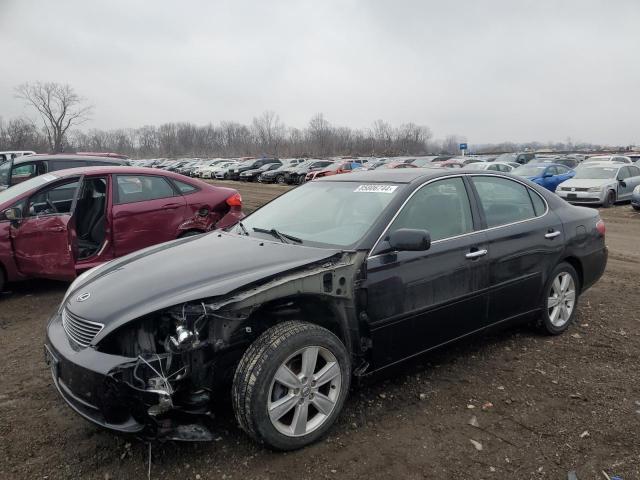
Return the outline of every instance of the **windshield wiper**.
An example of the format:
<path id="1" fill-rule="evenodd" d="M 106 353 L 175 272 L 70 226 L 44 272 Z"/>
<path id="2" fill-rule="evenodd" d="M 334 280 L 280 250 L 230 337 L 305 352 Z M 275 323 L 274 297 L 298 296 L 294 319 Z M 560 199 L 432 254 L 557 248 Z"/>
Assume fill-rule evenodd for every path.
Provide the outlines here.
<path id="1" fill-rule="evenodd" d="M 274 228 L 270 229 L 266 229 L 257 227 L 253 227 L 253 231 L 260 233 L 268 233 L 282 241 L 284 243 L 290 243 L 286 240 L 290 240 L 297 243 L 303 243 L 303 240 L 294 236 L 289 235 L 281 232 Z"/>

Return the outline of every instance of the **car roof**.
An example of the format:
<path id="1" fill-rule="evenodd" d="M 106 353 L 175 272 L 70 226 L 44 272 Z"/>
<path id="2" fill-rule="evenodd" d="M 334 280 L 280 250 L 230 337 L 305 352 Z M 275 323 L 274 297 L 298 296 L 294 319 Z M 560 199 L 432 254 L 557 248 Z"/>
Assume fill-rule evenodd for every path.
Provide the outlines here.
<path id="1" fill-rule="evenodd" d="M 119 158 L 98 156 L 69 154 L 57 154 L 53 155 L 49 154 L 32 154 L 34 155 L 29 155 L 18 157 L 14 160 L 14 165 L 21 163 L 31 162 L 35 160 L 56 160 L 87 161 L 87 160 L 104 162 L 107 163 L 111 163 L 115 165 L 121 165 L 128 160 Z"/>
<path id="2" fill-rule="evenodd" d="M 536 162 L 534 163 L 527 163 L 526 166 L 540 167 L 544 167 L 557 166 L 569 168 L 564 165 L 552 162 Z"/>
<path id="3" fill-rule="evenodd" d="M 441 176 L 451 175 L 453 170 L 442 168 L 418 168 L 391 169 L 357 170 L 347 174 L 330 176 L 321 178 L 313 181 L 330 181 L 353 182 L 378 182 L 401 183 L 410 183 L 418 179 L 425 178 L 435 178 Z M 461 169 L 455 169 L 456 173 L 464 172 L 477 173 L 477 171 Z"/>
<path id="4" fill-rule="evenodd" d="M 167 176 L 179 180 L 189 180 L 189 178 L 177 173 L 171 172 L 165 170 L 145 167 L 135 167 L 119 165 L 106 165 L 102 166 L 80 167 L 49 172 L 47 174 L 59 178 L 63 178 L 76 175 L 127 174 L 152 175 Z"/>

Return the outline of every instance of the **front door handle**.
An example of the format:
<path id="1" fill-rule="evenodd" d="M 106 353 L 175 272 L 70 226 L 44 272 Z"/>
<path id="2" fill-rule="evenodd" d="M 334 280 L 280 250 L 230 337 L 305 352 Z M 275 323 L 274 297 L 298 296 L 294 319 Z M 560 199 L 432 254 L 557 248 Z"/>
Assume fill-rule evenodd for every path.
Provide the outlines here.
<path id="1" fill-rule="evenodd" d="M 552 239 L 561 235 L 561 232 L 556 230 L 557 231 L 552 231 L 546 234 L 545 233 L 545 238 L 548 239 Z"/>
<path id="2" fill-rule="evenodd" d="M 171 203 L 169 204 L 163 205 L 162 209 L 172 209 L 180 207 L 181 205 L 177 203 Z"/>
<path id="3" fill-rule="evenodd" d="M 483 250 L 478 250 L 467 253 L 465 256 L 468 259 L 475 259 L 486 255 L 489 252 L 485 249 L 481 249 Z"/>

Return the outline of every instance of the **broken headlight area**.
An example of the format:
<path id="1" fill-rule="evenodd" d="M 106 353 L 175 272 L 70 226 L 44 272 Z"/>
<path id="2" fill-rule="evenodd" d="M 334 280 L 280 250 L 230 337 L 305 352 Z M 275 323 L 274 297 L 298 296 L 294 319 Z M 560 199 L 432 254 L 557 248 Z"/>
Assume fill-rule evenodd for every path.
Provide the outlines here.
<path id="1" fill-rule="evenodd" d="M 97 347 L 100 352 L 133 359 L 111 370 L 106 381 L 103 404 L 106 417 L 116 424 L 129 415 L 148 426 L 147 431 L 152 435 L 187 440 L 203 440 L 205 427 L 193 425 L 189 426 L 189 416 L 209 414 L 213 381 L 214 363 L 213 349 L 210 341 L 212 337 L 209 323 L 213 319 L 204 304 L 186 304 L 138 319 L 120 328 L 99 343 Z"/>

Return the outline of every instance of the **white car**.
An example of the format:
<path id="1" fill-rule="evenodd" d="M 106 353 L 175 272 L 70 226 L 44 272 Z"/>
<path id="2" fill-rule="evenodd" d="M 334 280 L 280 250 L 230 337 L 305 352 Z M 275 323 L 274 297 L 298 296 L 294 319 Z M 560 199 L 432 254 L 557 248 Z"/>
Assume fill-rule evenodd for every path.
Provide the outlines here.
<path id="1" fill-rule="evenodd" d="M 464 168 L 470 169 L 483 170 L 487 170 L 505 172 L 511 172 L 514 168 L 513 166 L 506 163 L 500 162 L 473 162 L 465 165 Z"/>
<path id="2" fill-rule="evenodd" d="M 200 177 L 204 179 L 211 179 L 215 178 L 215 172 L 223 168 L 227 168 L 232 165 L 234 165 L 238 162 L 226 160 L 228 161 L 223 161 L 210 166 L 205 167 L 200 170 Z"/>
<path id="3" fill-rule="evenodd" d="M 640 185 L 640 167 L 633 165 L 629 165 L 610 162 L 588 164 L 575 170 L 576 174 L 573 178 L 564 182 L 557 188 L 556 193 L 562 198 L 571 203 L 578 204 L 596 204 L 607 208 L 619 201 L 630 200 L 635 187 Z"/>
<path id="4" fill-rule="evenodd" d="M 579 167 L 582 168 L 594 163 L 604 163 L 627 164 L 632 164 L 633 162 L 629 157 L 620 155 L 596 155 L 598 156 L 593 156 L 586 159 L 580 163 Z"/>
<path id="5" fill-rule="evenodd" d="M 216 159 L 214 160 L 209 160 L 205 161 L 200 165 L 195 168 L 193 172 L 193 176 L 198 177 L 202 177 L 202 175 L 204 171 L 209 169 L 209 167 L 213 167 L 222 163 L 227 162 L 228 162 L 228 160 L 222 159 Z"/>
<path id="6" fill-rule="evenodd" d="M 0 164 L 4 161 L 11 160 L 18 157 L 28 155 L 32 155 L 36 153 L 37 152 L 31 151 L 0 151 Z"/>
<path id="7" fill-rule="evenodd" d="M 237 165 L 238 161 L 225 161 L 212 166 L 202 170 L 202 178 L 212 179 L 217 178 L 225 178 L 216 176 L 220 172 L 227 172 L 230 167 Z"/>

